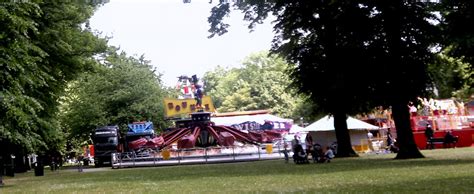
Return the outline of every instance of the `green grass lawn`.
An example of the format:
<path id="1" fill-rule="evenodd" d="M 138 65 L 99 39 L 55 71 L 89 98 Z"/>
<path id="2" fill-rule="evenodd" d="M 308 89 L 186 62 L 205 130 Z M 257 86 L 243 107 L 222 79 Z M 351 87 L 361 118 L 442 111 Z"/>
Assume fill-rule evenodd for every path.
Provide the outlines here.
<path id="1" fill-rule="evenodd" d="M 87 172 L 80 173 L 74 170 L 61 170 L 57 172 L 45 171 L 45 176 L 36 178 L 32 172 L 17 174 L 14 178 L 6 177 L 4 181 L 6 185 L 0 189 L 0 193 L 270 193 L 293 192 L 298 193 L 337 192 L 352 193 L 356 192 L 375 193 L 474 193 L 474 148 L 457 148 L 422 151 L 426 158 L 422 159 L 400 160 L 393 160 L 395 154 L 373 155 L 363 155 L 357 158 L 334 159 L 331 163 L 319 164 L 296 165 L 292 163 L 286 164 L 281 160 L 218 164 L 143 168 L 113 169 L 108 168 L 98 169 L 91 169 Z"/>

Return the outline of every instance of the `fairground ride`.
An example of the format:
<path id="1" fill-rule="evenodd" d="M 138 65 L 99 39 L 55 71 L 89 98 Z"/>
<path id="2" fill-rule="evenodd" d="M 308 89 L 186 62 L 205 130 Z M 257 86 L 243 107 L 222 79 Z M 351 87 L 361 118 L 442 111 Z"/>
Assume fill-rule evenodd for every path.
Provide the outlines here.
<path id="1" fill-rule="evenodd" d="M 185 149 L 199 147 L 224 146 L 232 146 L 237 142 L 244 144 L 249 144 L 258 145 L 264 143 L 269 143 L 282 138 L 281 134 L 268 131 L 254 132 L 245 132 L 235 128 L 221 125 L 215 125 L 211 120 L 211 116 L 215 109 L 210 96 L 204 96 L 203 84 L 199 82 L 198 78 L 194 75 L 190 77 L 183 75 L 178 78 L 177 89 L 181 90 L 181 95 L 177 98 L 166 98 L 164 101 L 166 118 L 175 122 L 175 128 L 162 133 L 158 136 L 152 137 L 143 137 L 129 143 L 128 147 L 138 151 L 148 148 L 153 149 L 165 149 L 170 148 L 174 145 L 179 149 Z"/>

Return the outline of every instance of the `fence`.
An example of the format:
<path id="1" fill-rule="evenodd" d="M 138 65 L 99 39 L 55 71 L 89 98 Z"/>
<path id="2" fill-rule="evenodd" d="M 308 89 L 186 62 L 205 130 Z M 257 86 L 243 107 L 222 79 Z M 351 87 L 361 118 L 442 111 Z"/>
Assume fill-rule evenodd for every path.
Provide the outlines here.
<path id="1" fill-rule="evenodd" d="M 112 154 L 112 168 L 136 167 L 147 166 L 161 166 L 172 165 L 189 164 L 212 163 L 247 161 L 277 159 L 284 158 L 284 154 L 282 152 L 283 147 L 279 144 L 263 144 L 261 145 L 246 145 L 242 146 L 220 147 L 195 148 L 189 149 L 173 149 L 153 150 L 151 149 L 143 151 L 139 153 L 133 152 L 116 153 Z"/>

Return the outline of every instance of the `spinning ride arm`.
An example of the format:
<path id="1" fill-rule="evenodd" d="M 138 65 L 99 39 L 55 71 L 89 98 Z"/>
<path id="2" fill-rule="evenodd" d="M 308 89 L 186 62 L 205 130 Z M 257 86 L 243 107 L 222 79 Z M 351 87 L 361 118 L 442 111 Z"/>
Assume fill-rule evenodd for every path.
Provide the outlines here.
<path id="1" fill-rule="evenodd" d="M 250 139 L 247 134 L 236 129 L 234 129 L 224 126 L 212 126 L 215 128 L 221 131 L 229 132 L 229 133 L 233 135 L 240 141 L 241 141 L 257 145 L 259 144 L 255 142 Z"/>
<path id="2" fill-rule="evenodd" d="M 165 138 L 165 144 L 164 142 L 163 147 L 169 147 L 173 142 L 177 141 L 186 135 L 189 134 L 190 131 L 186 128 L 181 128 L 183 129 L 178 129 L 176 133 L 171 137 L 168 139 L 169 138 Z"/>

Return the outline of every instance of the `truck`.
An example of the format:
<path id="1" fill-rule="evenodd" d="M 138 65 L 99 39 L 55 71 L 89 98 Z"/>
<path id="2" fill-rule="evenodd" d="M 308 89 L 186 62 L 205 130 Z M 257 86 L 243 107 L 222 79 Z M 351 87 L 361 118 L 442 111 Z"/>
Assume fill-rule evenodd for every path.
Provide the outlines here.
<path id="1" fill-rule="evenodd" d="M 96 129 L 92 137 L 94 148 L 94 161 L 95 167 L 100 167 L 106 164 L 111 164 L 111 159 L 112 153 L 116 153 L 120 148 L 119 138 L 120 138 L 119 130 L 119 126 L 104 126 Z"/>

